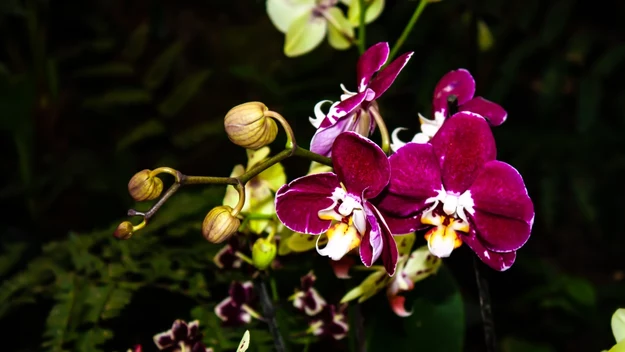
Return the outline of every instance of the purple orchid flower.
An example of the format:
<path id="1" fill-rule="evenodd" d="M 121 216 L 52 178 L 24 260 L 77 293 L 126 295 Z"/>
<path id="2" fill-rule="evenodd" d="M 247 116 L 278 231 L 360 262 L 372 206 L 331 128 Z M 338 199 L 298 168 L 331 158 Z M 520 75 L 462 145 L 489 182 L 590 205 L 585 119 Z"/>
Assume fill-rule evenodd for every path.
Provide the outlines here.
<path id="1" fill-rule="evenodd" d="M 310 322 L 308 331 L 314 335 L 331 338 L 335 340 L 340 340 L 347 336 L 349 330 L 349 326 L 344 311 L 347 305 L 342 305 L 338 308 L 334 305 L 326 305 L 322 311 L 313 319 Z"/>
<path id="2" fill-rule="evenodd" d="M 345 132 L 338 136 L 332 147 L 334 173 L 321 173 L 301 177 L 280 188 L 276 194 L 276 213 L 281 222 L 288 228 L 296 232 L 317 235 L 326 232 L 328 242 L 324 249 L 319 249 L 317 238 L 317 250 L 320 255 L 327 256 L 336 261 L 360 245 L 360 256 L 364 266 L 371 266 L 380 256 L 388 274 L 392 275 L 395 271 L 398 255 L 396 243 L 384 219 L 374 205 L 369 200 L 379 195 L 387 185 L 390 178 L 390 167 L 388 159 L 380 147 L 368 139 L 353 132 Z"/>
<path id="3" fill-rule="evenodd" d="M 229 291 L 229 297 L 226 298 L 215 307 L 215 313 L 224 323 L 224 325 L 233 326 L 240 326 L 251 322 L 252 317 L 259 319 L 260 317 L 250 306 L 255 300 L 254 288 L 251 281 L 241 283 L 239 282 L 233 281 L 230 286 Z"/>
<path id="4" fill-rule="evenodd" d="M 497 126 L 502 124 L 507 119 L 507 113 L 500 105 L 480 97 L 474 97 L 476 88 L 476 84 L 474 79 L 468 70 L 464 69 L 458 69 L 447 73 L 440 79 L 435 88 L 432 102 L 433 106 L 433 119 L 427 119 L 419 113 L 419 118 L 422 132 L 418 133 L 413 137 L 412 142 L 421 143 L 427 143 L 436 133 L 451 114 L 456 112 L 449 112 L 449 97 L 455 97 L 458 105 L 458 111 L 466 111 L 478 114 L 485 118 L 492 126 Z M 398 139 L 398 133 L 406 128 L 401 127 L 394 130 L 392 134 L 392 143 L 391 148 L 395 151 L 405 144 L 407 144 Z"/>
<path id="5" fill-rule="evenodd" d="M 330 156 L 333 142 L 340 133 L 347 131 L 354 131 L 366 137 L 375 131 L 375 121 L 372 116 L 379 113 L 376 101 L 390 86 L 411 57 L 413 52 L 403 54 L 383 69 L 381 68 L 389 58 L 389 45 L 385 42 L 380 42 L 367 49 L 358 60 L 357 67 L 357 78 L 358 88 L 357 92 L 349 92 L 341 85 L 344 93 L 341 97 L 341 101 L 332 105 L 327 115 L 321 113 L 321 105 L 329 101 L 322 101 L 315 106 L 315 119 L 310 118 L 311 123 L 317 130 L 311 141 L 310 151 L 326 156 Z"/>
<path id="6" fill-rule="evenodd" d="M 320 313 L 327 304 L 323 298 L 313 286 L 316 278 L 312 270 L 310 272 L 301 278 L 301 290 L 299 290 L 291 297 L 294 307 L 303 312 L 309 316 L 314 316 Z"/>
<path id="7" fill-rule="evenodd" d="M 171 329 L 158 334 L 153 337 L 154 342 L 159 350 L 169 352 L 181 352 L 185 351 L 196 352 L 212 352 L 212 348 L 208 348 L 201 342 L 202 338 L 202 335 L 199 330 L 199 321 L 193 321 L 187 324 L 185 321 L 179 319 L 174 321 Z M 142 351 L 140 347 L 138 351 Z"/>
<path id="8" fill-rule="evenodd" d="M 229 242 L 223 248 L 218 251 L 213 260 L 216 266 L 222 269 L 230 269 L 241 268 L 243 261 L 236 253 L 242 249 L 242 245 L 241 244 L 238 236 L 233 236 Z"/>
<path id="9" fill-rule="evenodd" d="M 489 125 L 481 115 L 469 112 L 459 112 L 446 122 L 429 144 L 408 143 L 389 158 L 392 174 L 387 193 L 378 199 L 378 207 L 383 213 L 393 233 L 406 233 L 429 227 L 426 237 L 431 253 L 439 257 L 448 257 L 453 249 L 465 242 L 484 263 L 499 271 L 507 270 L 514 262 L 517 250 L 524 245 L 529 238 L 534 218 L 534 209 L 521 176 L 512 166 L 497 160 L 495 142 Z"/>

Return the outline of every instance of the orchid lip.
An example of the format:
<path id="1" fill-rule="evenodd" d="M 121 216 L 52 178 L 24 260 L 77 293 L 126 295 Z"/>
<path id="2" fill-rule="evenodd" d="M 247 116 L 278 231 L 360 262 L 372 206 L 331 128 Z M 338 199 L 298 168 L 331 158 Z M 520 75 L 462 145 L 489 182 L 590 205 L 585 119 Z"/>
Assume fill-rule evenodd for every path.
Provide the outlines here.
<path id="1" fill-rule="evenodd" d="M 459 195 L 452 192 L 447 192 L 442 185 L 441 189 L 437 191 L 439 193 L 434 197 L 428 198 L 425 203 L 427 204 L 434 203 L 426 212 L 430 212 L 436 208 L 440 203 L 443 204 L 443 211 L 449 216 L 456 216 L 468 223 L 468 220 L 465 211 L 471 215 L 475 215 L 474 202 L 471 196 L 471 192 L 468 190 Z"/>

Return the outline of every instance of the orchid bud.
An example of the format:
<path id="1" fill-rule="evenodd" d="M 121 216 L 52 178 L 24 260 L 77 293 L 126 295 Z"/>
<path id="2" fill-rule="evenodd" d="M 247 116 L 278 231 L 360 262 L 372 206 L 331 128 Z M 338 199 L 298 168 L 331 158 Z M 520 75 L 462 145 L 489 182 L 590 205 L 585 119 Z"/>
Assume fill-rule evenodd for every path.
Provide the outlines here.
<path id="1" fill-rule="evenodd" d="M 135 174 L 130 180 L 128 184 L 128 189 L 131 196 L 134 200 L 139 201 L 153 200 L 160 196 L 163 189 L 163 183 L 160 178 L 150 175 L 151 171 L 152 170 L 146 169 Z"/>
<path id="2" fill-rule="evenodd" d="M 272 263 L 276 256 L 277 248 L 275 242 L 267 240 L 265 237 L 257 239 L 252 248 L 252 259 L 254 266 L 261 270 L 265 269 Z"/>
<path id="3" fill-rule="evenodd" d="M 233 209 L 229 206 L 223 205 L 214 208 L 208 213 L 203 222 L 202 229 L 202 234 L 209 242 L 216 243 L 220 243 L 230 238 L 238 229 L 240 225 L 240 220 L 234 215 L 232 215 Z"/>
<path id="4" fill-rule="evenodd" d="M 123 221 L 123 222 L 119 224 L 114 233 L 114 237 L 115 237 L 119 239 L 126 240 L 132 237 L 134 228 L 133 224 L 129 221 Z"/>
<path id="5" fill-rule="evenodd" d="M 277 135 L 278 129 L 276 122 L 271 118 L 264 114 L 269 110 L 262 102 L 249 102 L 233 107 L 226 115 L 224 121 L 225 129 L 229 139 L 237 145 L 245 148 L 255 150 L 267 145 L 274 141 Z"/>

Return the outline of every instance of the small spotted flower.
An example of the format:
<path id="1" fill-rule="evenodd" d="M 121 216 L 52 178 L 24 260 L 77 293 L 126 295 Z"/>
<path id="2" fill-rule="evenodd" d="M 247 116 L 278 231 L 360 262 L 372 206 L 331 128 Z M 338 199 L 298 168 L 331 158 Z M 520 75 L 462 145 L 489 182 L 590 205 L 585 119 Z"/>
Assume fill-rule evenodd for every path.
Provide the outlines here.
<path id="1" fill-rule="evenodd" d="M 238 326 L 250 323 L 252 318 L 260 319 L 260 315 L 252 309 L 250 305 L 256 302 L 253 285 L 251 281 L 241 283 L 239 282 L 233 281 L 230 286 L 229 291 L 229 296 L 226 298 L 215 307 L 215 313 L 224 323 L 224 325 L 233 326 Z"/>
<path id="2" fill-rule="evenodd" d="M 173 324 L 171 329 L 158 334 L 153 337 L 154 342 L 160 351 L 173 352 L 213 352 L 212 348 L 206 348 L 202 341 L 202 335 L 199 331 L 199 321 L 193 321 L 187 324 L 185 321 L 178 319 Z M 135 350 L 134 352 L 141 352 L 141 348 L 139 345 L 139 350 Z"/>
<path id="3" fill-rule="evenodd" d="M 349 329 L 347 318 L 344 311 L 347 306 L 343 305 L 337 308 L 335 305 L 326 305 L 322 311 L 310 321 L 308 332 L 314 335 L 329 338 L 336 340 L 340 340 L 347 336 Z"/>
<path id="4" fill-rule="evenodd" d="M 314 316 L 320 313 L 327 304 L 323 298 L 313 286 L 316 278 L 312 270 L 309 273 L 301 278 L 301 290 L 298 290 L 290 299 L 292 298 L 294 307 L 302 311 L 309 316 Z"/>

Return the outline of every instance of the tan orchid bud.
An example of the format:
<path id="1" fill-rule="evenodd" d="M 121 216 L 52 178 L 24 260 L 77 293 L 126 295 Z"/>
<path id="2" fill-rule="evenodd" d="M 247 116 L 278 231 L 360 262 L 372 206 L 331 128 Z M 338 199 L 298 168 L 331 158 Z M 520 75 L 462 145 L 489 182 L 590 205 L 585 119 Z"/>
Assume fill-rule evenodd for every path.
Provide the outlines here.
<path id="1" fill-rule="evenodd" d="M 238 229 L 240 225 L 240 221 L 236 216 L 232 215 L 233 209 L 229 206 L 223 205 L 214 208 L 208 213 L 203 222 L 202 229 L 202 234 L 209 242 L 216 243 L 220 243 L 230 238 Z"/>
<path id="2" fill-rule="evenodd" d="M 134 229 L 134 227 L 132 223 L 128 221 L 123 221 L 125 222 L 120 223 L 116 229 L 113 236 L 119 239 L 126 240 L 132 237 Z"/>
<path id="3" fill-rule="evenodd" d="M 276 122 L 271 118 L 265 115 L 268 110 L 267 106 L 260 102 L 249 102 L 233 107 L 226 115 L 224 121 L 225 129 L 229 139 L 237 145 L 245 148 L 255 150 L 265 146 L 274 141 L 277 135 L 278 129 Z"/>
<path id="4" fill-rule="evenodd" d="M 160 196 L 163 189 L 163 183 L 161 179 L 150 175 L 152 170 L 146 169 L 135 174 L 130 180 L 128 184 L 128 189 L 131 196 L 134 200 L 139 201 L 153 200 Z"/>
<path id="5" fill-rule="evenodd" d="M 263 270 L 270 266 L 275 258 L 277 253 L 277 247 L 275 242 L 268 240 L 264 238 L 257 239 L 252 248 L 252 261 L 255 267 L 261 270 Z"/>

